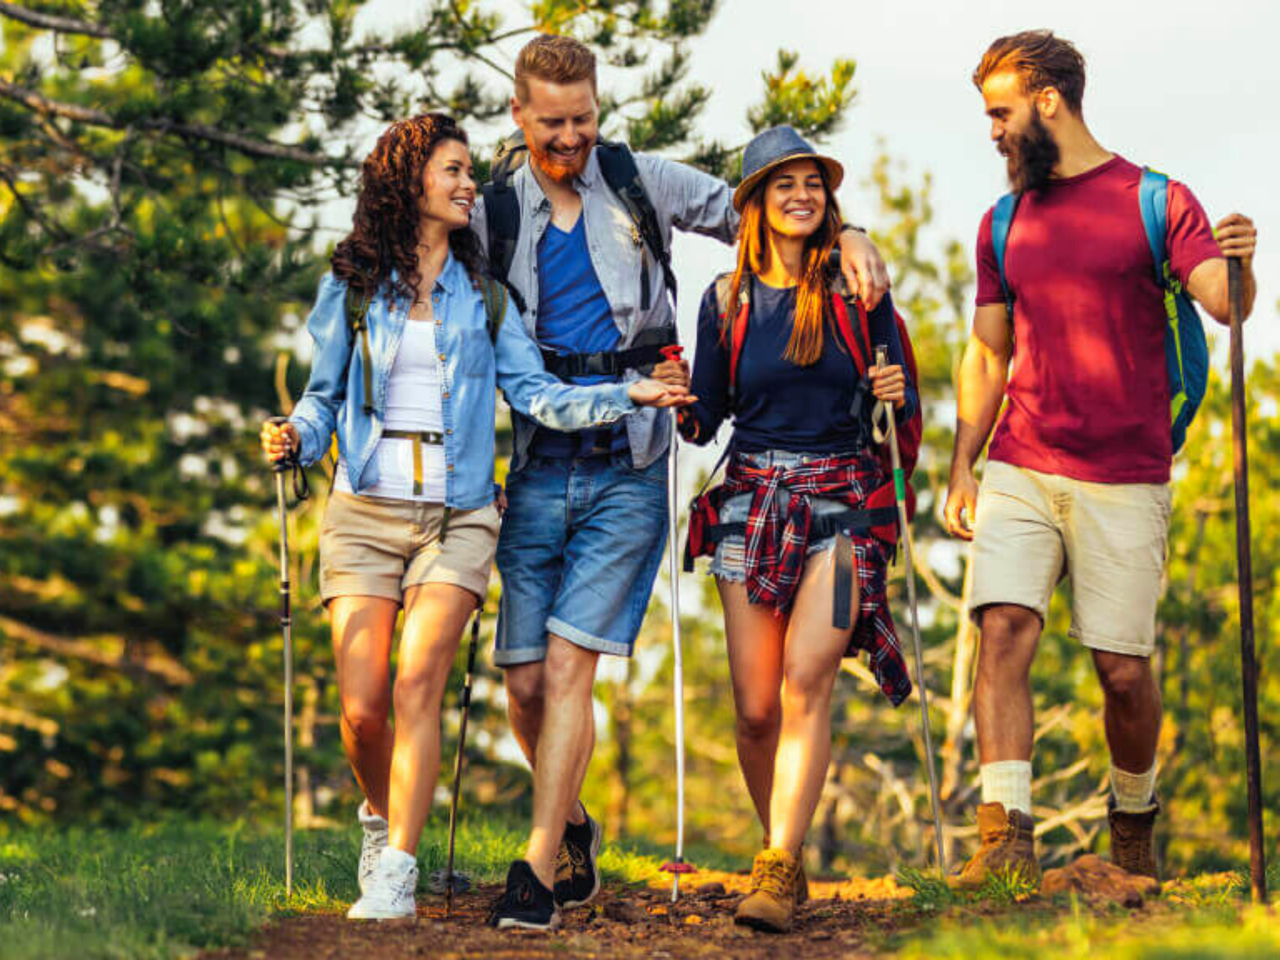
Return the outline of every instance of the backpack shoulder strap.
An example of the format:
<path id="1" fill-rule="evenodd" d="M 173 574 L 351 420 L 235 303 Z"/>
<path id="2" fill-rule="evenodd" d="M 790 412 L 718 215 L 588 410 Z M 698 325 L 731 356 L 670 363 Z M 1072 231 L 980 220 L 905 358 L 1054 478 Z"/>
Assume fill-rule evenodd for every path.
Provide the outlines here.
<path id="1" fill-rule="evenodd" d="M 480 188 L 484 203 L 488 260 L 495 276 L 503 283 L 507 282 L 520 230 L 520 216 L 519 201 L 510 182 L 513 175 L 526 161 L 528 152 L 522 132 L 518 130 L 499 144 L 491 171 L 491 179 Z"/>
<path id="2" fill-rule="evenodd" d="M 872 360 L 871 353 L 868 315 L 864 303 L 848 287 L 843 275 L 839 270 L 827 272 L 832 296 L 832 306 L 837 326 L 859 374 L 864 375 Z M 851 315 L 856 313 L 859 321 L 858 329 L 862 339 L 857 338 L 851 322 Z"/>
<path id="3" fill-rule="evenodd" d="M 642 180 L 633 154 L 625 144 L 602 140 L 597 145 L 596 151 L 602 174 L 611 191 L 622 201 L 640 237 L 658 262 L 663 274 L 663 280 L 674 301 L 677 293 L 677 283 L 656 211 Z"/>
<path id="4" fill-rule="evenodd" d="M 1015 298 L 1008 284 L 1005 265 L 1008 236 L 1019 202 L 1019 196 L 1012 192 L 1004 195 L 997 202 L 993 210 L 992 223 L 992 241 L 994 253 L 997 263 L 1009 320 L 1012 324 Z"/>
<path id="5" fill-rule="evenodd" d="M 731 310 L 736 310 L 736 315 L 730 320 L 729 353 L 729 392 L 731 404 L 736 399 L 736 374 L 744 343 L 750 310 L 749 285 L 744 285 L 739 292 L 738 302 L 735 306 L 729 302 L 732 290 L 733 273 L 724 273 L 717 277 L 715 283 L 717 302 L 721 318 L 728 318 Z"/>
<path id="6" fill-rule="evenodd" d="M 495 345 L 507 311 L 509 293 L 505 284 L 491 277 L 483 277 L 481 285 L 481 290 L 484 302 L 486 314 L 486 327 L 491 344 Z"/>
<path id="7" fill-rule="evenodd" d="M 372 363 L 367 316 L 372 297 L 368 294 L 360 294 L 348 284 L 345 301 L 346 317 L 354 336 L 359 335 L 361 342 L 363 393 L 363 409 L 366 414 L 371 414 L 374 410 L 372 391 Z"/>
<path id="8" fill-rule="evenodd" d="M 1166 269 L 1167 253 L 1166 249 L 1168 176 L 1144 166 L 1139 185 L 1139 201 L 1144 229 L 1152 254 L 1157 284 L 1165 289 L 1169 283 L 1169 276 Z"/>

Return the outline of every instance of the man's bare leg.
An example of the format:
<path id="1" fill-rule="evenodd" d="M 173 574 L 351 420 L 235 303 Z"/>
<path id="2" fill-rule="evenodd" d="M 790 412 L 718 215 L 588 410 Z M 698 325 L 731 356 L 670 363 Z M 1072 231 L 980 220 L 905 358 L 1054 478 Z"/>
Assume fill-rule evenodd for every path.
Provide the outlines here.
<path id="1" fill-rule="evenodd" d="M 526 859 L 540 882 L 549 889 L 554 887 L 556 855 L 562 839 L 566 820 L 577 806 L 577 799 L 594 749 L 595 731 L 592 704 L 592 691 L 599 654 L 577 646 L 557 635 L 549 635 L 544 674 L 544 703 L 534 765 L 534 809 L 533 826 L 527 848 Z"/>
<path id="2" fill-rule="evenodd" d="M 531 663 L 515 665 L 506 668 L 504 678 L 507 694 L 509 719 L 513 733 L 532 770 L 536 771 L 538 743 L 542 727 L 546 696 L 544 686 L 545 660 Z M 585 811 L 579 802 L 573 802 L 567 820 L 572 823 L 581 824 L 585 819 Z"/>

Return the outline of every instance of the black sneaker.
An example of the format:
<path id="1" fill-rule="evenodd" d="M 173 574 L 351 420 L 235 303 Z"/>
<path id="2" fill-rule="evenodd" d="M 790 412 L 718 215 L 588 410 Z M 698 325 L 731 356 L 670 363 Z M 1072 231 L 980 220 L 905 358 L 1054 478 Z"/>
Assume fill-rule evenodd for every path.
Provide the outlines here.
<path id="1" fill-rule="evenodd" d="M 554 894 L 557 905 L 565 909 L 586 905 L 596 896 L 600 888 L 600 877 L 596 862 L 602 840 L 602 827 L 587 814 L 584 806 L 585 821 L 581 824 L 567 824 L 561 846 L 557 858 Z"/>
<path id="2" fill-rule="evenodd" d="M 512 928 L 542 930 L 554 929 L 560 925 L 561 917 L 551 890 L 542 885 L 526 861 L 518 860 L 513 862 L 508 872 L 505 892 L 496 900 L 486 921 L 489 925 L 498 929 L 508 929 Z"/>

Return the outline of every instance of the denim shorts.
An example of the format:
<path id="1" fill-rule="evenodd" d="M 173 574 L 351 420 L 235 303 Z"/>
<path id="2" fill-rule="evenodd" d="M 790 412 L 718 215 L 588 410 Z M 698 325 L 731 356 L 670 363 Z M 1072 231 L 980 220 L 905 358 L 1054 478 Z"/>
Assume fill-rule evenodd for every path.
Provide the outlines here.
<path id="1" fill-rule="evenodd" d="M 508 477 L 507 504 L 495 557 L 503 584 L 493 663 L 506 667 L 544 659 L 549 632 L 588 650 L 630 657 L 647 609 L 655 578 L 663 558 L 667 531 L 667 458 L 661 458 L 642 470 L 632 467 L 629 453 L 577 459 L 532 457 L 524 468 Z"/>
<path id="2" fill-rule="evenodd" d="M 737 534 L 728 536 L 718 544 L 708 572 L 718 579 L 733 582 L 746 582 L 745 555 L 745 535 Z M 789 467 L 831 457 L 833 454 L 810 454 L 776 450 L 739 454 L 757 468 Z M 720 508 L 720 523 L 742 523 L 748 518 L 752 494 L 748 492 L 730 497 Z M 841 501 L 827 498 L 810 497 L 812 516 L 816 518 L 847 511 L 849 507 Z M 806 550 L 806 557 L 832 549 L 836 541 L 834 535 L 811 539 Z M 779 487 L 780 491 L 786 491 L 786 487 Z"/>

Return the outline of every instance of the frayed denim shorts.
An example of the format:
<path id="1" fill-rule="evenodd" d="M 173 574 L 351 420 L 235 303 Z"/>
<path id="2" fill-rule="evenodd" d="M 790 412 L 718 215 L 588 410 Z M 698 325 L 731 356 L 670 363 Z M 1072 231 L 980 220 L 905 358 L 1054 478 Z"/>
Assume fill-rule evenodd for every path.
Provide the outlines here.
<path id="1" fill-rule="evenodd" d="M 746 582 L 745 557 L 745 535 L 729 535 L 718 544 L 708 572 L 718 579 L 733 582 Z M 797 453 L 779 450 L 739 454 L 756 468 L 791 467 L 832 457 L 831 453 L 820 454 Z M 730 497 L 722 506 L 719 519 L 721 523 L 738 523 L 747 521 L 753 494 L 747 492 Z M 809 500 L 814 518 L 845 512 L 850 508 L 841 501 L 827 498 L 813 497 Z M 807 557 L 830 550 L 835 544 L 835 535 L 810 540 L 806 552 Z"/>

